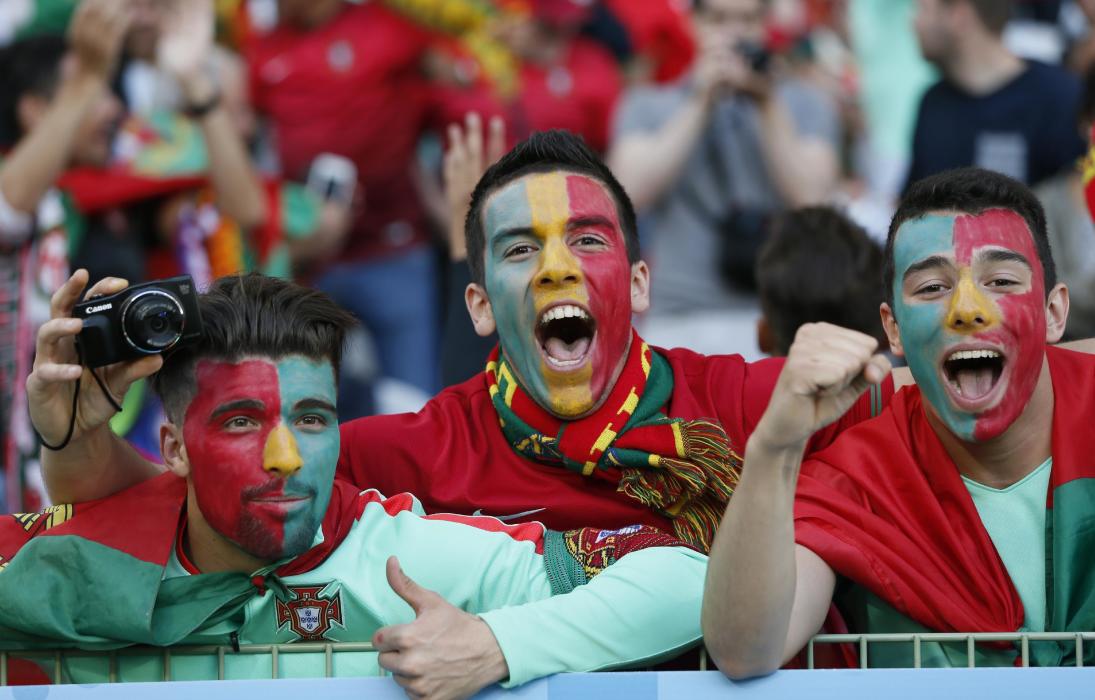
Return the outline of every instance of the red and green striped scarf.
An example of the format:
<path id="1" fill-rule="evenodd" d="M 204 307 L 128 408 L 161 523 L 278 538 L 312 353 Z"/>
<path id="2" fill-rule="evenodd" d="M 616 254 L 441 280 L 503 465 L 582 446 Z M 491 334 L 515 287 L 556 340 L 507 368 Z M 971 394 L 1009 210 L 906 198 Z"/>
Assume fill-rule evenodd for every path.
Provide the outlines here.
<path id="1" fill-rule="evenodd" d="M 654 351 L 633 331 L 630 351 L 623 370 L 603 405 L 588 417 L 566 422 L 548 413 L 522 389 L 496 346 L 487 363 L 486 378 L 504 435 L 516 452 L 540 463 L 557 466 L 618 485 L 618 490 L 673 521 L 675 533 L 682 541 L 708 552 L 717 525 L 740 475 L 741 457 L 732 450 L 726 432 L 717 422 L 704 420 L 687 421 L 668 417 L 663 411 L 673 389 L 673 373 L 668 361 Z"/>
<path id="2" fill-rule="evenodd" d="M 982 522 L 955 465 L 925 417 L 922 396 L 915 386 L 897 393 L 889 408 L 878 418 L 852 429 L 832 446 L 804 463 L 796 492 L 796 540 L 822 557 L 837 573 L 870 590 L 904 616 L 935 632 L 1016 632 L 1024 622 L 1023 604 Z M 1095 356 L 1049 347 L 1047 353 L 1055 397 L 1052 443 L 1053 467 L 1047 499 L 1047 631 L 1076 632 L 1095 630 L 1095 490 Z M 1031 642 L 1031 663 L 1041 666 L 1075 665 L 1074 643 Z M 1085 645 L 1085 664 L 1095 663 L 1095 645 Z"/>

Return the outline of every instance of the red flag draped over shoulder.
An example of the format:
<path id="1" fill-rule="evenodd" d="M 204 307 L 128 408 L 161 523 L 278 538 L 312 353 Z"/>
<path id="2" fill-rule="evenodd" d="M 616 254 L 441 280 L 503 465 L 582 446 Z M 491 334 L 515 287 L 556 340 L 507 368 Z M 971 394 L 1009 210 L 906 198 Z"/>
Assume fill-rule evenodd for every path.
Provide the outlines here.
<path id="1" fill-rule="evenodd" d="M 936 632 L 1015 632 L 1025 621 L 1020 598 L 986 531 L 958 471 L 926 419 L 920 390 L 911 386 L 901 391 L 882 415 L 849 431 L 830 447 L 803 465 L 797 489 L 795 510 L 797 542 L 817 553 L 839 574 L 867 588 L 904 615 Z M 1095 572 L 1095 501 L 1084 492 L 1095 488 L 1095 433 L 1090 426 L 1095 414 L 1095 357 L 1047 347 L 1055 397 L 1052 449 L 1054 461 L 1047 503 L 1047 528 L 1053 537 L 1048 545 L 1047 631 L 1075 631 L 1095 629 L 1095 590 L 1082 584 Z M 1045 657 L 1042 666 L 1062 661 L 1063 657 Z"/>

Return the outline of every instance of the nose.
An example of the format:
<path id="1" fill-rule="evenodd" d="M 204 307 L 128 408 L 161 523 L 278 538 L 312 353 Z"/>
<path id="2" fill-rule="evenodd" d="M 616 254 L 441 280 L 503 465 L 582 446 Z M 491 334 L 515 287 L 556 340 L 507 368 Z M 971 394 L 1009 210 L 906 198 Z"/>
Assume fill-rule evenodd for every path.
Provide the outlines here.
<path id="1" fill-rule="evenodd" d="M 961 270 L 958 284 L 951 297 L 950 304 L 946 320 L 947 327 L 956 332 L 965 333 L 979 332 L 993 326 L 998 321 L 994 303 L 985 296 L 973 281 L 969 268 Z"/>
<path id="2" fill-rule="evenodd" d="M 537 274 L 537 282 L 539 286 L 547 287 L 578 283 L 582 281 L 582 275 L 580 266 L 564 241 L 560 239 L 550 239 L 545 242 L 540 267 Z"/>
<path id="3" fill-rule="evenodd" d="M 301 457 L 294 436 L 284 424 L 280 424 L 270 432 L 265 445 L 263 453 L 263 469 L 268 472 L 275 473 L 282 478 L 286 478 L 297 472 L 304 465 Z"/>

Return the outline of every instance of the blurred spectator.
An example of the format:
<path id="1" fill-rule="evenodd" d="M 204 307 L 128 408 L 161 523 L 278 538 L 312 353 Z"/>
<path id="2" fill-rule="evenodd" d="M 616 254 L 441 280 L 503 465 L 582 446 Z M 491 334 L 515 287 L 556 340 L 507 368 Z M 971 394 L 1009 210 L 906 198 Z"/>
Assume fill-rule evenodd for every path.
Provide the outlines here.
<path id="1" fill-rule="evenodd" d="M 581 34 L 582 26 L 590 19 L 593 3 L 579 0 L 530 0 L 530 12 L 509 12 L 498 15 L 494 32 L 519 62 L 517 92 L 510 100 L 502 97 L 512 140 L 521 140 L 534 131 L 563 129 L 582 135 L 588 144 L 600 153 L 607 148 L 611 117 L 622 87 L 620 69 L 610 51 L 601 43 Z"/>
<path id="2" fill-rule="evenodd" d="M 264 32 L 259 26 L 245 45 L 253 104 L 270 121 L 283 176 L 305 182 L 318 156 L 332 154 L 344 157 L 356 167 L 357 196 L 351 233 L 338 261 L 317 277 L 316 283 L 361 319 L 376 340 L 382 373 L 431 393 L 438 387 L 438 343 L 440 318 L 437 261 L 429 245 L 427 224 L 412 175 L 415 150 L 420 135 L 431 125 L 431 94 L 422 70 L 423 57 L 432 39 L 427 32 L 377 2 L 351 4 L 338 0 L 279 0 L 276 24 Z M 356 375 L 352 355 L 342 376 L 340 416 L 344 420 L 371 411 L 371 388 Z"/>
<path id="3" fill-rule="evenodd" d="M 1085 194 L 1085 176 L 1090 180 L 1094 172 L 1090 153 L 1084 165 L 1086 173 L 1082 173 L 1077 169 L 1069 169 L 1037 186 L 1034 190 L 1045 210 L 1049 238 L 1056 262 L 1058 279 L 1069 287 L 1070 303 L 1066 339 L 1095 338 L 1095 227 Z M 1087 73 L 1077 129 L 1079 133 L 1090 134 L 1095 121 L 1095 68 Z"/>
<path id="4" fill-rule="evenodd" d="M 0 166 L 0 288 L 0 354 L 2 434 L 9 509 L 39 506 L 35 499 L 21 493 L 37 452 L 37 443 L 26 420 L 22 386 L 29 369 L 34 330 L 45 317 L 49 292 L 67 273 L 68 262 L 89 269 L 94 279 L 117 275 L 137 282 L 145 277 L 147 248 L 154 243 L 163 220 L 161 184 L 103 167 L 111 162 L 114 136 L 123 110 L 107 86 L 132 17 L 128 0 L 85 0 L 76 12 L 70 28 L 70 54 L 62 37 L 45 36 L 23 39 L 8 47 L 0 60 L 4 68 L 0 96 L 0 119 L 5 142 L 10 148 Z M 171 30 L 161 38 L 161 65 L 177 79 L 185 105 L 191 110 L 209 157 L 211 196 L 226 214 L 244 222 L 265 217 L 263 192 L 229 117 L 221 107 L 216 83 L 202 70 L 212 32 L 209 0 L 175 0 L 168 7 Z"/>
<path id="5" fill-rule="evenodd" d="M 908 184 L 950 168 L 973 165 L 1001 172 L 1033 186 L 1071 166 L 1082 153 L 1082 143 L 1074 124 L 1080 97 L 1079 80 L 1061 68 L 1019 58 L 1006 48 L 1000 36 L 1011 14 L 1012 0 L 920 0 L 915 25 L 923 55 L 940 69 L 944 77 L 923 96 L 915 132 Z"/>
<path id="6" fill-rule="evenodd" d="M 872 335 L 885 347 L 886 341 L 879 315 L 879 306 L 885 299 L 882 286 L 882 249 L 860 228 L 839 212 L 829 207 L 807 207 L 779 215 L 774 220 L 757 262 L 757 281 L 762 315 L 757 325 L 758 344 L 763 353 L 785 357 L 799 327 L 805 323 L 826 322 Z"/>
<path id="7" fill-rule="evenodd" d="M 638 88 L 626 97 L 616 118 L 616 139 L 609 153 L 610 164 L 644 216 L 643 227 L 654 270 L 651 315 L 643 329 L 649 342 L 673 346 L 686 337 L 691 348 L 703 352 L 753 352 L 742 340 L 750 337 L 756 302 L 751 293 L 753 269 L 767 219 L 784 208 L 823 202 L 833 191 L 837 173 L 838 120 L 835 107 L 822 91 L 796 78 L 779 79 L 765 49 L 765 4 L 760 0 L 703 0 L 692 13 L 700 52 L 693 71 L 674 86 Z"/>

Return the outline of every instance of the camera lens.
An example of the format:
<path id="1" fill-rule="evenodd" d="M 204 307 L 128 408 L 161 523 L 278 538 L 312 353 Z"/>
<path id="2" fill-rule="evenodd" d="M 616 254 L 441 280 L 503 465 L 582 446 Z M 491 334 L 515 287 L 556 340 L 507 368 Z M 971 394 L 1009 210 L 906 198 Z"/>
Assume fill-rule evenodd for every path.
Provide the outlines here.
<path id="1" fill-rule="evenodd" d="M 185 318 L 181 305 L 175 297 L 163 290 L 149 290 L 137 295 L 128 301 L 122 313 L 122 328 L 127 341 L 136 349 L 145 353 L 156 353 L 164 351 L 176 343 L 182 334 Z"/>

